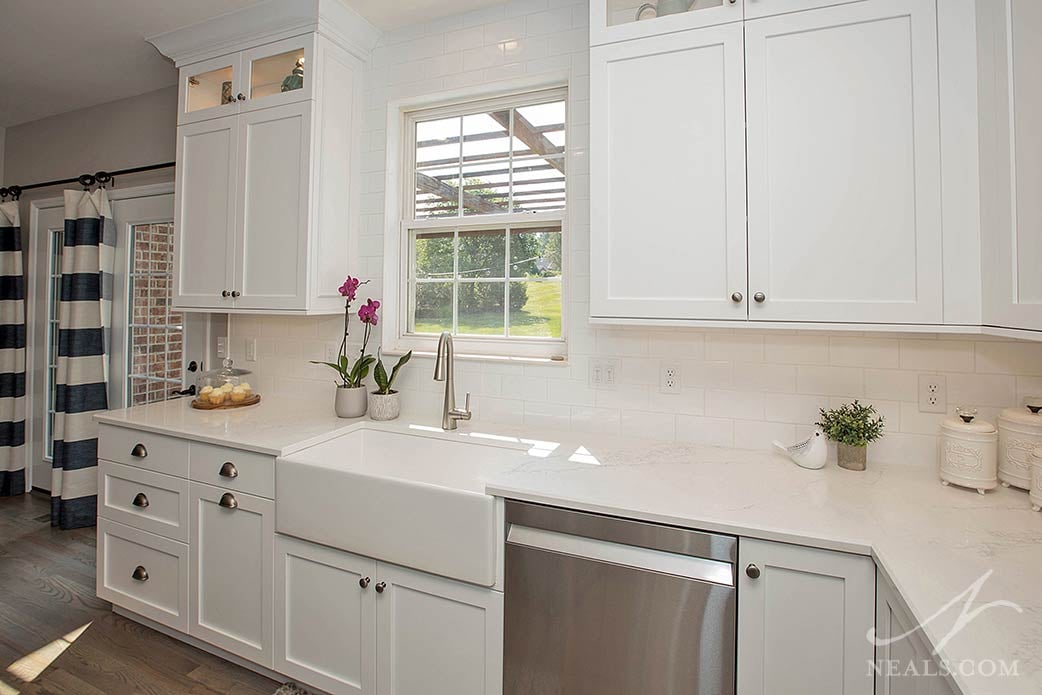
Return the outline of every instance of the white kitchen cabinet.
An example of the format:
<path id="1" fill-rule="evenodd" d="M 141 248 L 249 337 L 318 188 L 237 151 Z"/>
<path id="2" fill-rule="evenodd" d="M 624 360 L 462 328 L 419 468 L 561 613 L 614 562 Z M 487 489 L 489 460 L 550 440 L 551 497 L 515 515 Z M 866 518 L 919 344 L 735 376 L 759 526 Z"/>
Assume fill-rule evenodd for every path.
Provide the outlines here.
<path id="1" fill-rule="evenodd" d="M 591 55 L 591 187 L 591 316 L 599 318 L 746 319 L 745 153 L 742 25 L 734 23 L 592 48 Z"/>
<path id="2" fill-rule="evenodd" d="M 590 0 L 590 39 L 593 46 L 732 22 L 740 22 L 743 16 L 743 0 L 670 0 L 648 3 L 641 0 Z"/>
<path id="3" fill-rule="evenodd" d="M 991 326 L 1042 331 L 1042 203 L 1042 138 L 1038 138 L 1038 125 L 1042 118 L 1042 81 L 1038 80 L 1037 70 L 1042 61 L 1042 4 L 1032 0 L 1008 0 L 1008 2 L 978 3 L 978 25 L 980 73 L 981 215 L 984 291 L 984 323 Z"/>
<path id="4" fill-rule="evenodd" d="M 749 316 L 754 321 L 776 321 L 938 324 L 943 320 L 939 105 L 935 0 L 869 0 L 753 20 L 745 22 L 748 174 Z"/>
<path id="5" fill-rule="evenodd" d="M 786 544 L 741 538 L 739 544 L 737 695 L 803 695 L 807 693 L 828 693 L 832 695 L 872 695 L 874 683 L 871 663 L 875 648 L 866 635 L 874 625 L 875 603 L 875 567 L 871 558 Z"/>
<path id="6" fill-rule="evenodd" d="M 376 692 L 376 584 L 377 565 L 376 561 L 280 535 L 276 537 L 275 590 L 275 669 L 279 672 L 335 695 L 369 695 Z"/>
<path id="7" fill-rule="evenodd" d="M 320 0 L 310 3 L 274 0 L 208 21 L 205 26 L 191 26 L 149 39 L 161 52 L 174 60 L 180 73 L 175 227 L 176 279 L 172 305 L 183 310 L 310 315 L 343 312 L 343 301 L 336 291 L 348 269 L 350 231 L 357 222 L 356 204 L 359 196 L 358 163 L 364 69 L 378 34 L 374 28 L 337 0 Z"/>
<path id="8" fill-rule="evenodd" d="M 917 623 L 909 614 L 892 586 L 882 573 L 877 572 L 876 651 L 876 668 L 875 695 L 956 695 L 958 691 L 941 672 L 931 649 L 923 639 Z"/>
<path id="9" fill-rule="evenodd" d="M 273 614 L 274 501 L 198 483 L 192 483 L 190 490 L 192 512 L 190 550 L 191 569 L 189 634 L 270 669 L 273 663 Z"/>
<path id="10" fill-rule="evenodd" d="M 503 615 L 503 593 L 381 563 L 375 588 L 379 594 L 377 599 L 378 695 L 500 695 L 502 691 Z"/>

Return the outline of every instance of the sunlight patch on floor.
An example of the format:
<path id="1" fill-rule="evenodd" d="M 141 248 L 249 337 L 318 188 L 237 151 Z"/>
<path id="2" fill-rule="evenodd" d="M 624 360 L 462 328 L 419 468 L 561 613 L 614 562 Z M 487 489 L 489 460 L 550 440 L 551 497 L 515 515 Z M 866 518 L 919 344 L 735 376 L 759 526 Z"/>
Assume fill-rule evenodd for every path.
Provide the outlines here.
<path id="1" fill-rule="evenodd" d="M 92 621 L 78 628 L 15 661 L 7 668 L 7 672 L 24 682 L 32 682 L 89 628 Z M 18 691 L 0 681 L 0 695 L 17 695 Z"/>

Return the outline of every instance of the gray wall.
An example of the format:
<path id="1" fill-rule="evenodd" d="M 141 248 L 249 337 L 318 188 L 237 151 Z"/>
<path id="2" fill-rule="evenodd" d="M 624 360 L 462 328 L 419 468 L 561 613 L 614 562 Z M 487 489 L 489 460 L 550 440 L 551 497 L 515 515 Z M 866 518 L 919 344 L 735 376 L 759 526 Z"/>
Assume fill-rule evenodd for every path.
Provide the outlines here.
<path id="1" fill-rule="evenodd" d="M 6 128 L 6 146 L 0 147 L 0 174 L 5 185 L 35 183 L 41 181 L 74 177 L 84 173 L 93 173 L 101 169 L 112 170 L 175 160 L 177 98 L 176 85 L 126 99 L 106 103 Z M 119 188 L 173 180 L 173 169 L 118 178 L 116 184 Z M 23 194 L 22 219 L 28 221 L 29 200 L 60 195 L 65 186 L 35 190 Z"/>

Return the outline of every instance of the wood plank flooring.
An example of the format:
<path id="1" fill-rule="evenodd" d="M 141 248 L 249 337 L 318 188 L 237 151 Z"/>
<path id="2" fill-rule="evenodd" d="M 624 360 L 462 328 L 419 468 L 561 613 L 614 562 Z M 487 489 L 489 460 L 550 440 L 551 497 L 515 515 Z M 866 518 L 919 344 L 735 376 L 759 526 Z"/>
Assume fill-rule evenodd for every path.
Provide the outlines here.
<path id="1" fill-rule="evenodd" d="M 61 531 L 49 527 L 49 499 L 37 494 L 14 498 L 0 498 L 0 695 L 271 695 L 279 685 L 273 681 L 112 613 L 109 603 L 95 597 L 95 529 Z"/>

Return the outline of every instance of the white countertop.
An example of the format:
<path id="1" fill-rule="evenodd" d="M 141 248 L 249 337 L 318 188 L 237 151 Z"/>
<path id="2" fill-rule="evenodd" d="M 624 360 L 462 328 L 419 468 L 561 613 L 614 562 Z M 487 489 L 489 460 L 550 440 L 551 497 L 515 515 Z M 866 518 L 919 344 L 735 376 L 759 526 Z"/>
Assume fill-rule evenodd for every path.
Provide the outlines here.
<path id="1" fill-rule="evenodd" d="M 1032 512 L 1026 492 L 1000 488 L 983 496 L 974 491 L 940 485 L 933 462 L 881 465 L 870 462 L 868 472 L 845 472 L 832 463 L 819 472 L 801 469 L 774 453 L 521 427 L 467 424 L 457 433 L 434 433 L 433 420 L 384 423 L 336 419 L 329 404 L 290 400 L 270 400 L 238 411 L 195 411 L 185 399 L 98 415 L 101 422 L 285 456 L 362 427 L 452 439 L 458 437 L 528 450 L 520 465 L 488 471 L 484 491 L 493 495 L 699 529 L 871 555 L 897 590 L 943 661 L 956 665 L 987 659 L 1017 661 L 1018 677 L 957 673 L 953 677 L 965 695 L 1036 695 L 1042 691 L 1042 514 Z M 987 574 L 979 592 L 964 609 L 965 597 L 944 608 Z M 973 613 L 993 601 L 1010 601 L 1022 610 L 999 606 Z M 973 619 L 949 637 L 963 610 Z"/>
<path id="2" fill-rule="evenodd" d="M 99 422 L 161 434 L 165 434 L 277 456 L 288 455 L 343 434 L 360 421 L 336 418 L 331 402 L 263 397 L 259 404 L 242 408 L 218 410 L 199 410 L 191 408 L 189 397 L 124 409 L 109 411 L 95 416 Z"/>

